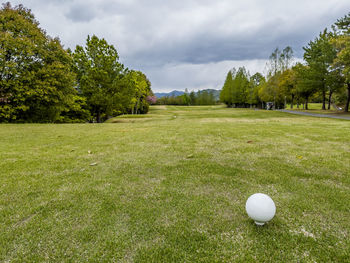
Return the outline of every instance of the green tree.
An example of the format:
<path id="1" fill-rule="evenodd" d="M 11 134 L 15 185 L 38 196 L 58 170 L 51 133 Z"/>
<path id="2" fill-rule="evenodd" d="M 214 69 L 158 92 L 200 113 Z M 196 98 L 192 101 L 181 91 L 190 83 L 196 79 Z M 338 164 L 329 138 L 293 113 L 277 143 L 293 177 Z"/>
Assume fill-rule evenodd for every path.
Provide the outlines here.
<path id="1" fill-rule="evenodd" d="M 244 67 L 240 67 L 237 71 L 233 80 L 232 87 L 232 104 L 234 104 L 236 108 L 237 107 L 243 107 L 247 106 L 248 102 L 248 98 L 249 82 L 249 75 L 245 68 Z"/>
<path id="2" fill-rule="evenodd" d="M 66 102 L 64 106 L 65 106 L 63 111 L 61 113 L 59 119 L 55 121 L 57 122 L 66 123 L 80 123 L 85 122 L 91 118 L 86 102 L 86 98 L 83 97 L 76 94 L 71 97 L 69 101 Z"/>
<path id="3" fill-rule="evenodd" d="M 252 105 L 258 105 L 259 101 L 260 103 L 259 93 L 258 95 L 259 90 L 259 86 L 264 82 L 265 82 L 265 78 L 264 77 L 261 73 L 257 72 L 250 78 L 250 83 L 248 93 L 248 98 L 247 103 L 249 103 L 252 108 Z"/>
<path id="4" fill-rule="evenodd" d="M 273 51 L 269 58 L 269 62 L 267 64 L 268 73 L 267 78 L 267 82 L 261 87 L 259 92 L 264 98 L 268 98 L 274 102 L 274 107 L 280 107 L 284 105 L 285 99 L 286 94 L 283 94 L 283 88 L 279 84 L 279 80 L 284 71 L 286 71 L 291 65 L 293 58 L 293 51 L 291 47 L 288 46 L 281 51 L 277 48 Z"/>
<path id="5" fill-rule="evenodd" d="M 39 24 L 30 10 L 20 5 L 12 7 L 10 3 L 5 3 L 0 11 L 0 121 L 13 122 L 13 121 L 28 122 L 54 122 L 59 119 L 62 111 L 65 110 L 65 105 L 77 94 L 73 87 L 75 78 L 74 74 L 71 70 L 72 61 L 71 57 L 66 50 L 64 50 L 58 38 L 52 38 L 46 35 L 45 31 L 39 28 Z"/>
<path id="6" fill-rule="evenodd" d="M 235 74 L 235 69 L 233 69 L 228 72 L 222 89 L 220 93 L 220 101 L 224 103 L 229 107 L 233 106 L 232 105 L 232 92 L 233 78 Z"/>
<path id="7" fill-rule="evenodd" d="M 260 85 L 259 86 L 259 91 L 258 93 L 261 100 L 261 101 L 266 102 L 274 102 L 274 107 L 276 108 L 280 108 L 284 107 L 285 99 L 286 94 L 283 88 L 279 83 L 281 73 L 268 77 L 270 78 L 265 82 L 264 82 Z"/>
<path id="8" fill-rule="evenodd" d="M 336 21 L 334 28 L 337 34 L 332 42 L 335 46 L 337 53 L 336 57 L 333 63 L 333 67 L 339 70 L 344 78 L 347 86 L 347 100 L 345 104 L 345 112 L 349 112 L 350 96 L 350 12 L 347 15 L 340 19 Z"/>
<path id="9" fill-rule="evenodd" d="M 313 86 L 317 86 L 319 91 L 322 93 L 322 109 L 325 110 L 326 108 L 326 99 L 327 85 L 326 80 L 330 72 L 330 68 L 336 56 L 336 51 L 334 47 L 331 42 L 332 37 L 333 37 L 332 33 L 327 32 L 326 28 L 314 41 L 310 41 L 307 46 L 303 48 L 305 52 L 304 55 L 304 59 L 309 67 L 308 73 L 314 75 L 308 81 L 314 81 Z"/>
<path id="10" fill-rule="evenodd" d="M 296 80 L 296 91 L 301 97 L 305 99 L 305 108 L 307 111 L 308 107 L 309 98 L 316 92 L 319 87 L 318 85 L 319 83 L 314 79 L 316 75 L 313 68 L 309 67 L 309 66 L 298 63 L 293 68 L 295 72 Z"/>
<path id="11" fill-rule="evenodd" d="M 329 96 L 328 101 L 328 111 L 331 107 L 332 99 L 333 94 L 343 90 L 345 82 L 345 79 L 341 72 L 341 71 L 338 67 L 330 72 L 329 73 L 326 80 L 326 85 L 328 89 Z"/>
<path id="12" fill-rule="evenodd" d="M 292 69 L 288 69 L 283 72 L 279 77 L 279 84 L 278 84 L 282 91 L 284 95 L 289 97 L 291 104 L 291 109 L 293 109 L 294 100 L 297 95 L 296 84 L 296 74 L 293 68 Z"/>
<path id="13" fill-rule="evenodd" d="M 85 47 L 77 45 L 74 54 L 75 68 L 77 75 L 78 88 L 86 99 L 92 116 L 99 122 L 111 115 L 113 116 L 116 110 L 122 110 L 121 105 L 122 105 L 121 98 L 123 98 L 123 89 L 128 87 L 125 77 L 125 71 L 123 65 L 118 62 L 119 57 L 117 51 L 113 45 L 109 45 L 105 39 L 100 39 L 94 35 L 92 37 L 88 36 Z"/>
<path id="14" fill-rule="evenodd" d="M 188 105 L 187 106 L 191 105 L 191 99 L 187 88 L 186 87 L 185 92 L 183 95 L 183 101 L 184 105 Z"/>
<path id="15" fill-rule="evenodd" d="M 260 83 L 258 87 L 259 87 L 258 92 L 259 97 L 262 102 L 270 102 L 274 100 L 274 91 L 271 85 L 269 85 L 267 81 L 264 81 Z"/>
<path id="16" fill-rule="evenodd" d="M 130 71 L 129 74 L 129 78 L 127 78 L 127 82 L 129 79 L 129 87 L 126 91 L 128 95 L 129 93 L 130 99 L 131 114 L 147 113 L 149 108 L 149 104 L 147 100 L 147 98 L 151 93 L 151 84 L 149 80 L 147 79 L 146 75 L 139 71 Z"/>
<path id="17" fill-rule="evenodd" d="M 196 105 L 196 95 L 194 91 L 191 91 L 190 95 L 189 93 L 190 101 L 191 106 L 192 105 Z"/>

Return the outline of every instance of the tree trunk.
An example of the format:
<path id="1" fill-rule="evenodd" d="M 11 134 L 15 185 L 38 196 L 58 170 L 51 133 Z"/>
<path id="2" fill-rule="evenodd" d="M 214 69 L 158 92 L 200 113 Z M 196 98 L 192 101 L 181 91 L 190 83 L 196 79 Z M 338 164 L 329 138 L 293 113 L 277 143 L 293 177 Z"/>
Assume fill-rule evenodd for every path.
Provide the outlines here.
<path id="1" fill-rule="evenodd" d="M 328 110 L 330 110 L 331 105 L 332 93 L 334 92 L 330 91 L 329 93 L 328 106 Z"/>
<path id="2" fill-rule="evenodd" d="M 97 123 L 101 123 L 100 109 L 99 111 L 98 109 L 97 114 Z"/>
<path id="3" fill-rule="evenodd" d="M 305 100 L 305 110 L 308 110 L 308 95 Z"/>
<path id="4" fill-rule="evenodd" d="M 135 108 L 135 113 L 138 114 L 138 112 L 139 102 L 140 98 L 138 98 Z"/>
<path id="5" fill-rule="evenodd" d="M 291 99 L 291 109 L 293 109 L 294 98 L 294 94 L 290 95 L 292 96 Z"/>
<path id="6" fill-rule="evenodd" d="M 326 93 L 325 89 L 323 89 L 322 94 L 322 110 L 326 110 Z"/>
<path id="7" fill-rule="evenodd" d="M 348 90 L 347 94 L 348 92 L 347 97 L 347 102 L 346 102 L 344 111 L 347 112 L 349 111 L 350 97 L 350 82 L 348 82 L 347 85 L 347 92 Z"/>
<path id="8" fill-rule="evenodd" d="M 286 97 L 285 95 L 285 100 L 284 109 L 288 108 L 287 107 L 287 102 Z"/>

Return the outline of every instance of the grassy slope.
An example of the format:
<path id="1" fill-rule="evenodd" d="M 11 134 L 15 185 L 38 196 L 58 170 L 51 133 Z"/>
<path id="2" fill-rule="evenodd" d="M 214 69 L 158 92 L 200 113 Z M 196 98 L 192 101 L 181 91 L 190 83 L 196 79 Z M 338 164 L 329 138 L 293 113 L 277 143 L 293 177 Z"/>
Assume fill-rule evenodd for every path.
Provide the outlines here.
<path id="1" fill-rule="evenodd" d="M 59 261 L 84 262 L 88 261 L 149 262 L 313 262 L 347 261 L 350 255 L 350 212 L 349 208 L 350 192 L 350 121 L 313 118 L 268 111 L 229 109 L 217 107 L 154 107 L 150 115 L 136 118 L 125 116 L 112 120 L 120 123 L 65 125 L 0 125 L 0 261 Z M 276 217 L 264 227 L 257 227 L 247 216 L 244 208 L 246 199 L 255 192 L 265 192 L 275 200 L 277 207 Z"/>

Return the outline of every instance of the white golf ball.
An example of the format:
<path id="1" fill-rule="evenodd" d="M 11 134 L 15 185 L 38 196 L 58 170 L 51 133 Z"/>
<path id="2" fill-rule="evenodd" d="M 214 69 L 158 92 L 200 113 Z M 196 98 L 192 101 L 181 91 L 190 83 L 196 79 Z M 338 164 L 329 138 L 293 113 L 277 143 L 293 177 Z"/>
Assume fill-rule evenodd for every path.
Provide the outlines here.
<path id="1" fill-rule="evenodd" d="M 274 217 L 276 211 L 276 207 L 274 202 L 268 195 L 260 193 L 257 193 L 252 195 L 247 199 L 246 206 L 246 211 L 249 217 L 253 219 L 257 225 L 263 225 Z"/>

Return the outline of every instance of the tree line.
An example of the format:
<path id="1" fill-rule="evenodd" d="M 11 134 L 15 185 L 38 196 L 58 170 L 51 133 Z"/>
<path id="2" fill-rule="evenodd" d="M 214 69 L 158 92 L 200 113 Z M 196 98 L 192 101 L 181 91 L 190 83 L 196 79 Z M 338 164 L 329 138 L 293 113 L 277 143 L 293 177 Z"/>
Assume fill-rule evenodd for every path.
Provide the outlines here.
<path id="1" fill-rule="evenodd" d="M 196 92 L 191 90 L 190 94 L 187 89 L 186 89 L 184 94 L 177 96 L 165 96 L 161 98 L 157 99 L 156 103 L 154 104 L 161 105 L 172 105 L 189 106 L 210 105 L 214 105 L 218 103 L 218 101 L 216 98 L 213 90 L 200 90 Z"/>
<path id="2" fill-rule="evenodd" d="M 305 109 L 308 109 L 308 103 L 312 100 L 316 102 L 322 102 L 322 109 L 331 108 L 331 104 L 338 105 L 344 108 L 345 113 L 349 111 L 350 95 L 350 13 L 336 21 L 330 31 L 326 28 L 314 40 L 310 41 L 306 47 L 303 47 L 304 53 L 303 57 L 305 62 L 293 64 L 293 50 L 289 46 L 282 50 L 277 48 L 271 55 L 267 64 L 267 77 L 258 72 L 251 77 L 244 67 L 230 70 L 227 75 L 219 99 L 229 107 L 264 107 L 266 102 L 273 102 L 276 108 L 284 108 L 286 103 L 290 103 L 292 108 L 296 104 L 298 108 L 300 104 L 305 105 Z"/>
<path id="3" fill-rule="evenodd" d="M 105 39 L 101 39 L 94 35 L 87 37 L 85 46 L 76 46 L 75 50 L 64 49 L 58 38 L 52 38 L 41 28 L 33 13 L 22 5 L 12 7 L 9 2 L 2 5 L 0 12 L 0 122 L 101 122 L 110 117 L 126 113 L 138 114 L 147 113 L 152 96 L 151 83 L 143 72 L 127 69 L 119 60 L 119 56 L 115 47 L 107 43 Z"/>
<path id="4" fill-rule="evenodd" d="M 215 97 L 214 91 L 210 90 L 206 90 L 198 91 L 199 92 L 192 91 L 189 93 L 187 89 L 186 89 L 184 94 L 177 96 L 165 96 L 161 98 L 158 98 L 155 104 L 160 105 L 178 105 L 187 106 L 208 105 L 213 105 L 217 104 L 217 100 Z"/>

